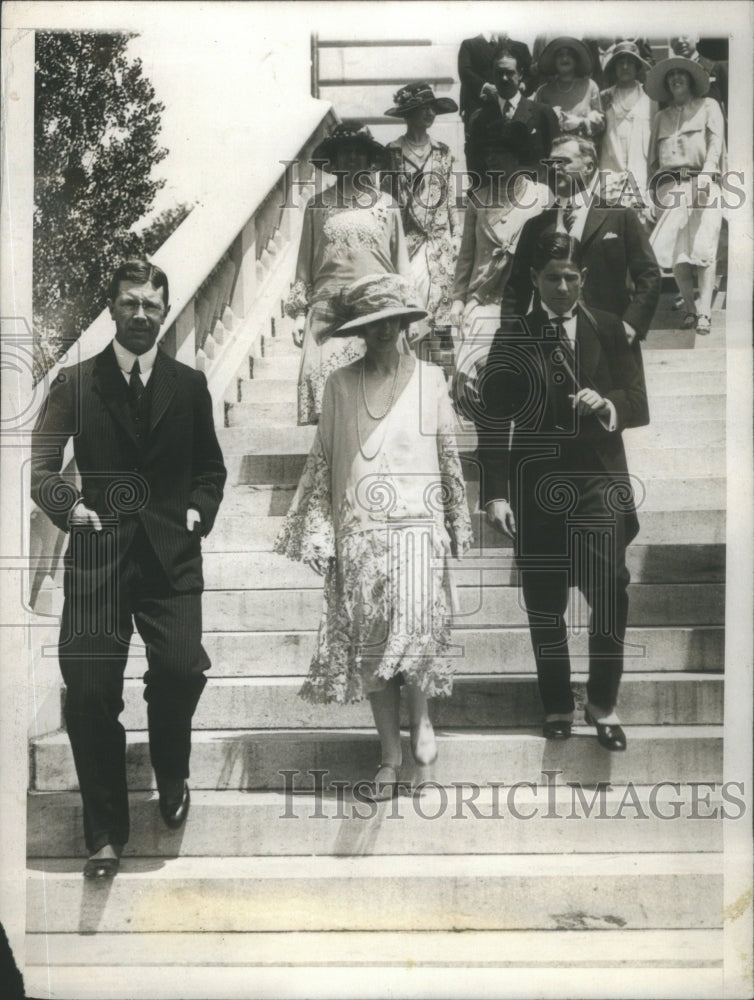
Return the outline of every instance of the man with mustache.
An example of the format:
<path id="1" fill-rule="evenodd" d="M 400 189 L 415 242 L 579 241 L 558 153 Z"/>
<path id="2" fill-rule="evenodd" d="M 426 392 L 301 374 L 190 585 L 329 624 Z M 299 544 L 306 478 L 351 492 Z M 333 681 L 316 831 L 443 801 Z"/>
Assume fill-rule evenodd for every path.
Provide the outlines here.
<path id="1" fill-rule="evenodd" d="M 32 435 L 31 497 L 58 528 L 70 534 L 65 560 L 64 600 L 59 643 L 59 661 L 66 688 L 65 717 L 83 802 L 84 833 L 89 855 L 83 872 L 86 878 L 114 876 L 130 832 L 125 731 L 118 718 L 123 708 L 123 678 L 134 624 L 146 646 L 148 668 L 144 677 L 151 762 L 155 772 L 161 816 L 171 830 L 184 824 L 190 803 L 188 783 L 192 717 L 205 683 L 210 661 L 201 643 L 202 537 L 212 529 L 227 476 L 213 423 L 212 403 L 204 374 L 174 360 L 156 344 L 169 305 L 168 278 L 160 268 L 144 260 L 131 260 L 116 268 L 108 289 L 108 308 L 115 325 L 115 337 L 101 353 L 57 374 Z M 70 437 L 81 484 L 80 491 L 61 475 L 64 451 Z"/>
<path id="2" fill-rule="evenodd" d="M 521 168 L 536 171 L 541 180 L 545 180 L 545 169 L 541 161 L 549 155 L 552 142 L 558 131 L 557 119 L 551 108 L 523 96 L 520 88 L 529 64 L 511 42 L 503 42 L 495 53 L 491 77 L 496 92 L 471 116 L 467 154 L 467 168 L 482 176 L 485 152 L 492 148 L 498 150 L 504 160 L 504 171 L 508 176 Z"/>

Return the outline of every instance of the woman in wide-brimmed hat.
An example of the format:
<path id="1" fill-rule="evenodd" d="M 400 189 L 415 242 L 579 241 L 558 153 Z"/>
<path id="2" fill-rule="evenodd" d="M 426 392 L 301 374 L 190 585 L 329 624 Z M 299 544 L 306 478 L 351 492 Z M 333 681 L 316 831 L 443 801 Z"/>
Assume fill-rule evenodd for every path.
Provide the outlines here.
<path id="1" fill-rule="evenodd" d="M 622 193 L 621 203 L 639 209 L 645 208 L 647 201 L 648 166 L 647 161 L 652 121 L 657 108 L 642 86 L 646 71 L 650 69 L 648 62 L 641 56 L 638 46 L 631 40 L 617 42 L 611 49 L 603 69 L 606 78 L 610 85 L 601 94 L 602 105 L 605 110 L 606 128 L 601 150 L 600 169 L 608 173 L 608 182 L 613 189 Z"/>
<path id="2" fill-rule="evenodd" d="M 650 240 L 660 267 L 672 269 L 687 310 L 681 326 L 705 334 L 710 332 L 711 303 L 714 289 L 717 251 L 722 222 L 721 194 L 718 182 L 725 165 L 724 119 L 718 102 L 708 97 L 709 75 L 697 62 L 683 57 L 673 57 L 660 62 L 648 72 L 645 88 L 650 98 L 671 103 L 656 115 L 653 123 L 648 157 L 654 194 L 653 203 L 660 215 Z M 698 286 L 699 302 L 695 304 L 694 279 Z"/>
<path id="3" fill-rule="evenodd" d="M 401 331 L 425 312 L 407 305 L 406 283 L 397 275 L 369 275 L 349 285 L 339 297 L 338 309 L 345 320 L 335 336 L 359 335 L 366 349 L 363 358 L 333 372 L 327 380 L 316 437 L 290 509 L 275 546 L 277 552 L 305 562 L 325 577 L 325 606 L 309 674 L 299 694 L 307 701 L 349 703 L 369 698 L 381 744 L 381 763 L 375 779 L 378 798 L 393 794 L 402 762 L 399 722 L 400 686 L 405 685 L 414 759 L 420 766 L 433 762 L 437 749 L 426 698 L 451 694 L 452 685 L 448 622 L 452 603 L 447 559 L 453 551 L 460 556 L 471 543 L 471 525 L 443 371 L 399 350 Z"/>
<path id="4" fill-rule="evenodd" d="M 534 99 L 552 107 L 558 118 L 561 133 L 593 139 L 604 131 L 605 119 L 600 100 L 599 88 L 594 80 L 590 78 L 591 58 L 588 48 L 581 40 L 568 36 L 561 36 L 551 41 L 541 54 L 538 63 L 539 73 L 552 78 L 537 89 Z"/>
<path id="5" fill-rule="evenodd" d="M 393 194 L 400 206 L 413 279 L 419 301 L 428 314 L 428 319 L 411 327 L 416 341 L 428 333 L 431 324 L 447 324 L 451 305 L 450 290 L 460 234 L 456 203 L 457 195 L 453 168 L 454 159 L 447 145 L 430 137 L 428 131 L 437 115 L 458 112 L 458 105 L 451 98 L 437 97 L 427 82 L 405 85 L 394 94 L 394 105 L 385 112 L 386 116 L 405 119 L 406 132 L 388 144 L 389 169 L 383 176 L 383 188 Z"/>
<path id="6" fill-rule="evenodd" d="M 328 172 L 336 172 L 336 184 L 313 196 L 306 205 L 294 282 L 285 305 L 287 314 L 294 318 L 294 341 L 303 348 L 298 383 L 298 424 L 317 423 L 325 383 L 330 371 L 363 355 L 363 342 L 355 336 L 347 340 L 333 340 L 331 336 L 338 323 L 332 304 L 342 288 L 363 275 L 379 272 L 409 274 L 409 263 L 400 212 L 390 197 L 375 187 L 374 171 L 385 166 L 385 149 L 359 121 L 344 121 L 313 150 L 311 161 Z"/>

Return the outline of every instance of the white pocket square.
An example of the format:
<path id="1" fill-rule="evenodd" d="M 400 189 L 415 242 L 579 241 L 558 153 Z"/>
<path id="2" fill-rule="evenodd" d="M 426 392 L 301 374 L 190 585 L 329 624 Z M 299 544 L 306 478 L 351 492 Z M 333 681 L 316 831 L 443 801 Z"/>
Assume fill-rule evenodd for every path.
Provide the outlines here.
<path id="1" fill-rule="evenodd" d="M 617 239 L 618 237 L 617 233 L 611 232 L 607 232 L 603 238 L 604 240 L 613 239 Z"/>

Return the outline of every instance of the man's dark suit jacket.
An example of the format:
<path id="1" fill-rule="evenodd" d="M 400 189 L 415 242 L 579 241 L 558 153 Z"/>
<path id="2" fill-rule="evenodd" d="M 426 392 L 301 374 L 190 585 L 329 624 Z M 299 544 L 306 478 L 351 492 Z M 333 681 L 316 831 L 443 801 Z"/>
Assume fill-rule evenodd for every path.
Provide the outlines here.
<path id="1" fill-rule="evenodd" d="M 493 60 L 499 43 L 489 43 L 481 33 L 473 38 L 462 41 L 458 56 L 458 71 L 461 84 L 460 99 L 460 113 L 468 129 L 470 117 L 475 110 L 483 105 L 480 94 L 483 84 L 492 82 Z M 522 42 L 506 39 L 505 45 L 518 55 L 528 73 L 531 57 L 528 46 Z"/>
<path id="2" fill-rule="evenodd" d="M 640 340 L 645 338 L 659 301 L 661 273 L 645 232 L 633 209 L 595 204 L 588 211 L 581 241 L 587 273 L 581 297 L 588 307 L 617 314 L 635 329 Z M 557 224 L 557 208 L 552 208 L 527 221 L 522 229 L 515 254 L 510 277 L 503 294 L 501 317 L 524 316 L 529 310 L 533 292 L 530 270 L 537 241 L 546 230 L 554 230 Z"/>
<path id="3" fill-rule="evenodd" d="M 558 343 L 545 333 L 552 323 L 540 307 L 531 312 L 516 329 L 498 329 L 479 386 L 484 417 L 479 433 L 478 455 L 482 466 L 480 497 L 482 506 L 494 499 L 508 499 L 520 523 L 538 502 L 532 492 L 533 477 L 518 474 L 529 462 L 542 454 L 542 444 L 562 443 L 571 449 L 587 449 L 596 457 L 598 470 L 626 483 L 628 472 L 621 432 L 624 428 L 642 426 L 650 422 L 644 376 L 628 345 L 620 319 L 612 314 L 578 306 L 574 366 L 580 388 L 593 388 L 616 406 L 617 430 L 608 433 L 596 416 L 576 417 L 575 435 L 565 436 L 555 430 L 549 401 L 560 376 L 551 359 Z M 627 543 L 638 533 L 638 522 L 633 502 L 625 503 Z"/>
<path id="4" fill-rule="evenodd" d="M 214 428 L 211 399 L 204 374 L 174 360 L 159 348 L 148 386 L 151 391 L 149 430 L 139 441 L 129 409 L 131 391 L 121 372 L 111 343 L 97 356 L 61 371 L 52 385 L 36 425 L 32 445 L 31 489 L 33 499 L 60 530 L 69 531 L 68 517 L 78 499 L 112 523 L 113 515 L 118 513 L 117 536 L 120 554 L 126 553 L 140 522 L 175 592 L 197 591 L 202 588 L 200 532 L 186 530 L 186 508 L 195 507 L 201 515 L 201 534 L 211 531 L 223 493 L 226 471 Z M 60 477 L 63 449 L 71 435 L 74 441 L 74 454 L 81 481 L 80 493 Z M 75 570 L 73 545 L 69 545 L 66 564 Z"/>
<path id="5" fill-rule="evenodd" d="M 542 181 L 546 176 L 546 168 L 541 165 L 542 159 L 549 156 L 553 139 L 558 135 L 558 124 L 554 112 L 549 106 L 521 97 L 513 115 L 508 121 L 504 120 L 498 100 L 487 102 L 472 117 L 470 129 L 469 152 L 476 163 L 483 164 L 485 151 L 491 147 L 507 155 L 509 162 L 502 165 L 508 175 L 521 168 L 534 169 Z"/>

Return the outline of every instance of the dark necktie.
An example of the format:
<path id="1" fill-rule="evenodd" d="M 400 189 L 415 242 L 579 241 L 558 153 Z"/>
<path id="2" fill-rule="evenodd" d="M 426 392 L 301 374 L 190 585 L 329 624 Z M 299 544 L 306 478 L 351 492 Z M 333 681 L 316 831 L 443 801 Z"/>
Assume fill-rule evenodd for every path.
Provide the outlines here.
<path id="1" fill-rule="evenodd" d="M 503 107 L 503 119 L 507 121 L 510 119 L 512 110 L 510 101 L 506 100 Z"/>
<path id="2" fill-rule="evenodd" d="M 571 233 L 575 220 L 575 209 L 572 202 L 569 201 L 563 205 L 562 212 L 563 222 L 567 233 Z"/>
<path id="3" fill-rule="evenodd" d="M 130 388 L 136 402 L 139 403 L 144 391 L 144 386 L 140 377 L 140 366 L 138 358 L 134 362 L 130 373 L 129 382 Z"/>
<path id="4" fill-rule="evenodd" d="M 569 337 L 565 329 L 565 320 L 572 317 L 557 316 L 557 317 L 552 318 L 550 322 L 556 333 L 558 339 L 569 351 L 572 356 L 573 353 L 573 347 Z"/>
<path id="5" fill-rule="evenodd" d="M 548 322 L 555 331 L 558 343 L 554 345 L 551 357 L 552 361 L 552 374 L 551 403 L 553 416 L 556 426 L 563 430 L 573 431 L 574 417 L 571 401 L 568 397 L 576 392 L 574 365 L 574 350 L 564 326 L 565 317 L 552 317 Z"/>

